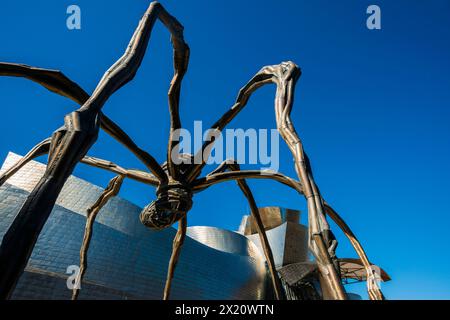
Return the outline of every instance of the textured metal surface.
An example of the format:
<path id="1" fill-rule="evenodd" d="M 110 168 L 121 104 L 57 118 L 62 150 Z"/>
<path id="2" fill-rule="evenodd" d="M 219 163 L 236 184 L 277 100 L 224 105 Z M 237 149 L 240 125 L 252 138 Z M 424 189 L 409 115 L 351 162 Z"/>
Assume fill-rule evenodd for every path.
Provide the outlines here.
<path id="1" fill-rule="evenodd" d="M 277 207 L 264 207 L 259 209 L 259 211 L 265 230 L 269 230 L 276 227 L 280 226 L 283 222 L 291 222 L 295 224 L 299 224 L 300 218 L 300 211 L 296 210 L 288 209 Z M 248 235 L 257 233 L 257 227 L 256 229 L 255 219 L 251 216 L 245 215 L 242 219 L 241 224 L 239 228 L 239 232 L 245 235 Z"/>
<path id="2" fill-rule="evenodd" d="M 339 260 L 342 279 L 354 279 L 359 281 L 363 281 L 367 280 L 367 273 L 364 265 L 360 259 L 348 258 L 340 259 Z M 377 281 L 390 281 L 391 279 L 390 277 L 384 270 L 377 266 L 372 264 L 373 271 L 376 271 Z"/>
<path id="3" fill-rule="evenodd" d="M 270 246 L 273 252 L 275 265 L 278 268 L 291 263 L 301 262 L 305 262 L 309 260 L 308 255 L 308 248 L 307 243 L 308 231 L 305 226 L 289 222 L 285 222 L 279 226 L 266 231 Z M 261 250 L 262 250 L 259 238 L 257 234 L 247 235 L 247 237 Z"/>
<path id="4" fill-rule="evenodd" d="M 278 271 L 283 279 L 288 285 L 293 286 L 304 278 L 308 276 L 315 271 L 317 271 L 317 264 L 310 262 L 306 262 L 302 263 L 295 263 L 287 265 L 278 269 Z"/>
<path id="5" fill-rule="evenodd" d="M 140 208 L 117 196 L 102 209 L 95 224 L 89 256 L 89 264 L 80 294 L 80 299 L 161 299 L 175 230 L 171 228 L 160 231 L 152 231 L 144 227 L 139 220 Z M 240 234 L 214 228 L 210 230 L 206 227 L 191 230 L 197 237 L 187 237 L 184 245 L 173 281 L 172 299 L 263 299 L 267 275 L 263 257 L 258 258 L 253 245 L 247 242 L 250 248 L 245 248 L 245 240 Z M 15 299 L 70 299 L 71 291 L 66 288 L 66 267 L 79 264 L 79 250 L 83 235 L 86 210 L 96 200 L 102 189 L 82 180 L 72 176 L 66 184 L 38 240 L 24 274 L 21 278 L 13 295 Z M 45 166 L 34 161 L 29 163 L 0 188 L 0 236 L 1 238 L 29 193 L 44 171 Z M 215 249 L 211 247 L 211 241 L 204 244 L 197 241 L 208 237 L 199 236 L 201 230 L 216 237 L 230 240 L 231 246 L 217 245 Z M 1 171 L 3 171 L 20 157 L 10 153 Z"/>
<path id="6" fill-rule="evenodd" d="M 265 259 L 260 250 L 252 241 L 238 233 L 213 227 L 197 226 L 187 228 L 187 234 L 189 237 L 198 241 L 205 245 L 215 249 L 221 251 L 244 256 L 249 256 L 258 259 Z"/>

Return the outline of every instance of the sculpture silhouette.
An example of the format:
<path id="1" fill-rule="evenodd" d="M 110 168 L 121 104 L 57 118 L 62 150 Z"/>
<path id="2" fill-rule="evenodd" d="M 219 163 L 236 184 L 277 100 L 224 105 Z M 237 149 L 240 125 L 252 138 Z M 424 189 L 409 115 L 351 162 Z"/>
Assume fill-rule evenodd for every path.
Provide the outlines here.
<path id="1" fill-rule="evenodd" d="M 108 200 L 117 194 L 124 179 L 130 178 L 156 187 L 156 199 L 143 209 L 139 217 L 144 225 L 153 229 L 162 229 L 178 222 L 178 231 L 174 240 L 163 299 L 169 298 L 172 279 L 186 232 L 188 213 L 192 205 L 192 195 L 215 184 L 232 180 L 236 181 L 249 203 L 255 221 L 269 269 L 276 298 L 284 299 L 284 292 L 274 264 L 273 257 L 253 195 L 245 180 L 251 178 L 275 180 L 294 189 L 307 199 L 310 248 L 319 267 L 322 292 L 324 299 L 346 299 L 335 251 L 337 243 L 326 220 L 326 215 L 330 216 L 349 238 L 367 272 L 368 290 L 371 299 L 383 299 L 383 295 L 377 284 L 370 280 L 374 277 L 371 265 L 362 247 L 342 218 L 324 201 L 314 180 L 310 164 L 290 117 L 294 99 L 294 87 L 301 74 L 299 67 L 290 61 L 275 65 L 263 67 L 240 91 L 234 104 L 210 129 L 220 132 L 233 120 L 246 105 L 252 93 L 263 85 L 272 83 L 276 85 L 275 111 L 277 128 L 293 154 L 299 181 L 278 173 L 255 170 L 241 170 L 236 161 L 228 160 L 204 177 L 200 177 L 214 142 L 214 138 L 204 144 L 198 154 L 205 155 L 201 163 L 184 162 L 179 164 L 172 155 L 178 152 L 177 129 L 182 128 L 179 112 L 179 100 L 182 80 L 188 66 L 190 49 L 183 38 L 183 26 L 157 2 L 152 2 L 140 22 L 123 56 L 106 72 L 91 95 L 60 72 L 11 63 L 0 63 L 0 75 L 26 78 L 40 84 L 51 91 L 71 99 L 79 104 L 80 108 L 65 116 L 63 127 L 54 132 L 52 136 L 34 147 L 25 157 L 0 176 L 0 185 L 30 160 L 38 156 L 48 153 L 48 162 L 45 173 L 26 200 L 4 237 L 0 247 L 0 300 L 9 298 L 27 263 L 39 235 L 65 182 L 79 162 L 117 173 L 94 206 L 88 210 L 85 234 L 80 252 L 80 272 L 77 280 L 81 282 L 87 266 L 87 252 L 96 215 Z M 169 88 L 170 132 L 166 162 L 162 166 L 148 153 L 137 146 L 125 132 L 102 112 L 102 107 L 111 95 L 134 78 L 144 56 L 153 26 L 158 18 L 170 32 L 174 51 L 173 59 L 175 72 Z M 121 143 L 143 162 L 150 172 L 125 169 L 109 161 L 85 156 L 97 138 L 100 128 Z M 181 154 L 183 160 L 192 160 L 196 156 Z M 77 298 L 79 290 L 74 288 L 73 299 Z"/>

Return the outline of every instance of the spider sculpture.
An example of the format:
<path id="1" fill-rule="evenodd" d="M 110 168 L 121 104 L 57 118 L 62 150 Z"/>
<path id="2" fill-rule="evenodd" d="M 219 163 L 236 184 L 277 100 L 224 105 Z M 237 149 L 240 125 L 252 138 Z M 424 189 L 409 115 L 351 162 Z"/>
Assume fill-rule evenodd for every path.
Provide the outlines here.
<path id="1" fill-rule="evenodd" d="M 54 132 L 52 136 L 34 147 L 26 156 L 0 176 L 0 185 L 30 160 L 38 156 L 48 153 L 48 162 L 45 173 L 28 197 L 4 237 L 0 249 L 0 300 L 9 298 L 27 263 L 39 235 L 65 182 L 78 162 L 111 171 L 116 174 L 98 200 L 88 211 L 84 238 L 80 253 L 80 272 L 77 280 L 81 281 L 87 266 L 87 253 L 95 217 L 106 202 L 117 194 L 124 179 L 130 178 L 156 187 L 156 199 L 143 209 L 140 215 L 141 223 L 152 229 L 164 229 L 178 221 L 178 230 L 174 240 L 163 298 L 168 299 L 173 275 L 186 233 L 188 212 L 191 208 L 193 195 L 217 183 L 235 180 L 249 202 L 251 213 L 255 219 L 273 285 L 276 298 L 284 299 L 284 292 L 274 264 L 273 257 L 255 201 L 245 179 L 252 178 L 275 180 L 294 189 L 306 198 L 308 207 L 309 246 L 319 267 L 322 291 L 324 299 L 346 299 L 335 251 L 337 243 L 326 220 L 326 215 L 330 216 L 349 238 L 367 272 L 368 290 L 371 299 L 383 299 L 383 295 L 374 281 L 369 281 L 375 277 L 370 263 L 362 247 L 347 225 L 333 209 L 324 201 L 313 178 L 310 164 L 290 117 L 294 96 L 294 88 L 301 72 L 297 65 L 290 61 L 264 67 L 240 90 L 234 105 L 210 128 L 220 132 L 233 120 L 246 105 L 252 93 L 263 85 L 272 83 L 276 85 L 275 111 L 277 128 L 293 154 L 299 181 L 278 173 L 253 170 L 241 170 L 235 161 L 226 161 L 215 170 L 204 177 L 200 177 L 207 157 L 200 163 L 176 163 L 170 155 L 177 151 L 176 130 L 182 127 L 179 112 L 179 101 L 182 79 L 187 69 L 190 49 L 184 40 L 182 25 L 157 2 L 152 2 L 140 22 L 124 54 L 104 75 L 91 95 L 87 94 L 82 88 L 58 71 L 37 68 L 18 64 L 0 63 L 0 75 L 26 78 L 40 84 L 49 90 L 78 102 L 81 107 L 65 117 L 63 127 Z M 168 99 L 170 114 L 170 132 L 166 162 L 162 166 L 148 153 L 137 146 L 125 132 L 102 112 L 102 107 L 111 95 L 134 77 L 144 56 L 153 26 L 158 18 L 170 31 L 174 52 L 174 75 L 169 88 Z M 96 140 L 100 127 L 121 143 L 143 162 L 150 172 L 125 169 L 111 162 L 85 155 Z M 211 139 L 198 151 L 209 156 L 215 139 Z M 195 156 L 182 154 L 184 161 Z M 79 290 L 74 288 L 73 299 L 77 297 Z"/>

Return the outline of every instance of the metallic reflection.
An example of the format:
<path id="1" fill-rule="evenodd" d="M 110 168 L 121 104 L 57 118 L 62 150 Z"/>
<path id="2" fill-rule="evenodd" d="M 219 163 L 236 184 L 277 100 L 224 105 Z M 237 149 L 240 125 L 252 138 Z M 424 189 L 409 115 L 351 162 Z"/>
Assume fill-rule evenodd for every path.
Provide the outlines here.
<path id="1" fill-rule="evenodd" d="M 144 227 L 139 220 L 140 208 L 117 196 L 109 202 L 101 211 L 95 224 L 89 253 L 89 264 L 80 294 L 79 299 L 161 299 L 175 230 L 171 228 L 160 231 L 152 231 Z M 264 260 L 253 243 L 240 234 L 216 228 L 204 227 L 193 227 L 189 230 L 173 282 L 171 299 L 264 299 L 267 276 Z M 67 266 L 79 264 L 79 250 L 83 235 L 86 210 L 98 197 L 102 189 L 82 180 L 72 176 L 65 185 L 33 251 L 30 261 L 13 295 L 13 299 L 70 299 L 71 292 L 66 285 L 66 281 L 69 276 L 66 272 Z M 0 238 L 4 235 L 15 214 L 45 170 L 45 166 L 33 160 L 19 171 L 4 185 L 0 188 Z M 1 170 L 5 170 L 21 157 L 20 156 L 10 153 Z"/>

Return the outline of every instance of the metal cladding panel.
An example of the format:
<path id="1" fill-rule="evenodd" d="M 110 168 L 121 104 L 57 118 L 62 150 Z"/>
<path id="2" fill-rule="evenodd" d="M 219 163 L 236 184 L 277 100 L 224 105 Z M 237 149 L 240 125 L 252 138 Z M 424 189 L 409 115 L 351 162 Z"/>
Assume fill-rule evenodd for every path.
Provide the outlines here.
<path id="1" fill-rule="evenodd" d="M 277 207 L 272 207 L 264 207 L 258 208 L 261 219 L 265 230 L 269 230 L 277 227 L 281 225 L 286 222 L 290 222 L 294 224 L 299 224 L 300 218 L 300 211 L 296 210 Z M 242 219 L 238 232 L 244 235 L 251 235 L 257 233 L 257 228 L 256 223 L 253 216 L 249 215 L 245 215 Z"/>
<path id="2" fill-rule="evenodd" d="M 298 262 L 305 262 L 309 261 L 308 252 L 308 229 L 306 226 L 295 223 L 290 222 L 286 222 L 287 226 L 286 238 L 284 252 L 284 257 L 283 264 L 285 265 Z"/>
<path id="3" fill-rule="evenodd" d="M 127 201 L 117 197 L 102 209 L 94 226 L 93 235 L 88 256 L 88 267 L 80 294 L 80 299 L 161 299 L 165 282 L 168 263 L 176 230 L 172 227 L 161 231 L 151 231 L 140 224 L 138 215 L 141 209 Z M 240 235 L 232 232 L 215 228 L 189 228 L 196 236 L 186 238 L 173 281 L 171 299 L 264 299 L 267 276 L 264 259 L 255 254 L 255 247 Z M 96 200 L 102 189 L 75 177 L 71 177 L 66 184 L 37 242 L 24 274 L 21 278 L 13 295 L 14 299 L 70 299 L 71 291 L 66 287 L 67 273 L 67 266 L 79 264 L 79 252 L 84 230 L 86 209 Z M 45 166 L 36 162 L 31 162 L 3 185 L 0 189 L 0 238 L 5 233 L 35 183 L 39 180 Z M 204 245 L 197 240 L 208 239 L 213 234 L 218 244 L 214 249 L 209 239 Z M 11 153 L 3 169 L 19 158 Z M 230 245 L 225 245 L 218 239 L 230 239 Z"/>
<path id="4" fill-rule="evenodd" d="M 244 256 L 249 256 L 258 259 L 264 259 L 262 256 L 260 251 L 254 243 L 246 237 L 238 233 L 220 228 L 200 226 L 195 226 L 187 228 L 187 236 L 207 246 L 215 249 L 221 251 Z"/>
<path id="5" fill-rule="evenodd" d="M 281 267 L 288 264 L 299 262 L 305 262 L 309 260 L 308 255 L 307 238 L 308 232 L 305 226 L 289 222 L 285 222 L 279 226 L 266 231 L 267 237 L 272 250 L 275 264 L 277 268 Z M 258 248 L 262 252 L 261 242 L 258 234 L 246 235 Z"/>
<path id="6" fill-rule="evenodd" d="M 285 223 L 266 232 L 270 247 L 272 251 L 275 264 L 277 268 L 282 266 L 283 264 L 286 235 L 286 230 L 287 224 Z M 263 251 L 260 239 L 258 234 L 254 234 L 246 236 L 258 247 L 261 253 Z"/>
<path id="7" fill-rule="evenodd" d="M 285 282 L 290 286 L 294 285 L 317 270 L 317 264 L 313 262 L 302 262 L 290 264 L 278 269 L 280 275 Z"/>

